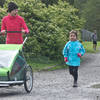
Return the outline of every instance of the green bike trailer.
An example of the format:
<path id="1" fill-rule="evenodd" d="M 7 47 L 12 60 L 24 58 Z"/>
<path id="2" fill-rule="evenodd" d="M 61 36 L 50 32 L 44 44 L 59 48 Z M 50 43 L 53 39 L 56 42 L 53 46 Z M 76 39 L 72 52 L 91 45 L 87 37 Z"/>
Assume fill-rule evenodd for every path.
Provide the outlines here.
<path id="1" fill-rule="evenodd" d="M 31 91 L 33 87 L 33 74 L 31 66 L 29 66 L 26 62 L 25 58 L 22 51 L 23 51 L 23 44 L 0 44 L 0 87 L 7 87 L 12 86 L 19 85 L 19 86 L 24 84 L 24 87 L 27 92 L 31 92 Z"/>

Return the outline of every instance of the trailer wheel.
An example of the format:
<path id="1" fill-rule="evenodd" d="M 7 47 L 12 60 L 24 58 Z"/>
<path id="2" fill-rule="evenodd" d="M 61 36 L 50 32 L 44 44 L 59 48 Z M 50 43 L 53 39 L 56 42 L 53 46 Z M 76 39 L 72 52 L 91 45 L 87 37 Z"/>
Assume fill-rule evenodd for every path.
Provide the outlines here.
<path id="1" fill-rule="evenodd" d="M 27 93 L 30 93 L 33 87 L 33 72 L 31 66 L 26 66 L 24 72 L 24 87 Z"/>

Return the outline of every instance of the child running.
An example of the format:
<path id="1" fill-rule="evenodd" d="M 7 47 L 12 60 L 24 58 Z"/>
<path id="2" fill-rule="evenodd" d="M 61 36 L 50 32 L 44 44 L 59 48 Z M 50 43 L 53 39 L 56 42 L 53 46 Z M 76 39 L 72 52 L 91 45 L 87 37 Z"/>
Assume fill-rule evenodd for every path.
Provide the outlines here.
<path id="1" fill-rule="evenodd" d="M 70 39 L 66 44 L 63 50 L 64 59 L 66 63 L 69 67 L 69 73 L 73 76 L 74 80 L 73 87 L 77 87 L 78 73 L 78 68 L 80 65 L 80 57 L 84 55 L 85 51 L 84 47 L 83 46 L 77 39 L 77 31 L 73 30 L 69 33 L 69 39 Z"/>

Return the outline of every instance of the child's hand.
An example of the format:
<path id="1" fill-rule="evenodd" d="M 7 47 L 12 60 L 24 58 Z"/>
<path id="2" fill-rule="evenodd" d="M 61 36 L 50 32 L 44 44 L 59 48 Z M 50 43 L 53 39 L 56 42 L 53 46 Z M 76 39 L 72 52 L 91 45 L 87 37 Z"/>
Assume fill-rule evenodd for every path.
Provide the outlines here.
<path id="1" fill-rule="evenodd" d="M 77 57 L 81 57 L 81 53 L 76 54 L 79 56 Z"/>
<path id="2" fill-rule="evenodd" d="M 68 61 L 67 57 L 64 57 L 64 61 L 67 62 L 68 62 Z"/>

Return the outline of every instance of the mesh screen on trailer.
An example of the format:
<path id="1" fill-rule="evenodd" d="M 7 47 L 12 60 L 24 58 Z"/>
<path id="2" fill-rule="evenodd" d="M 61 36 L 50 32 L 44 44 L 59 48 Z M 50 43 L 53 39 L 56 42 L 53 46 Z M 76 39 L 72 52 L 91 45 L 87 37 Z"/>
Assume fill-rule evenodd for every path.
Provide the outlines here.
<path id="1" fill-rule="evenodd" d="M 13 62 L 15 57 L 19 51 L 17 50 L 0 50 L 0 68 L 5 67 L 10 67 L 12 63 Z"/>

